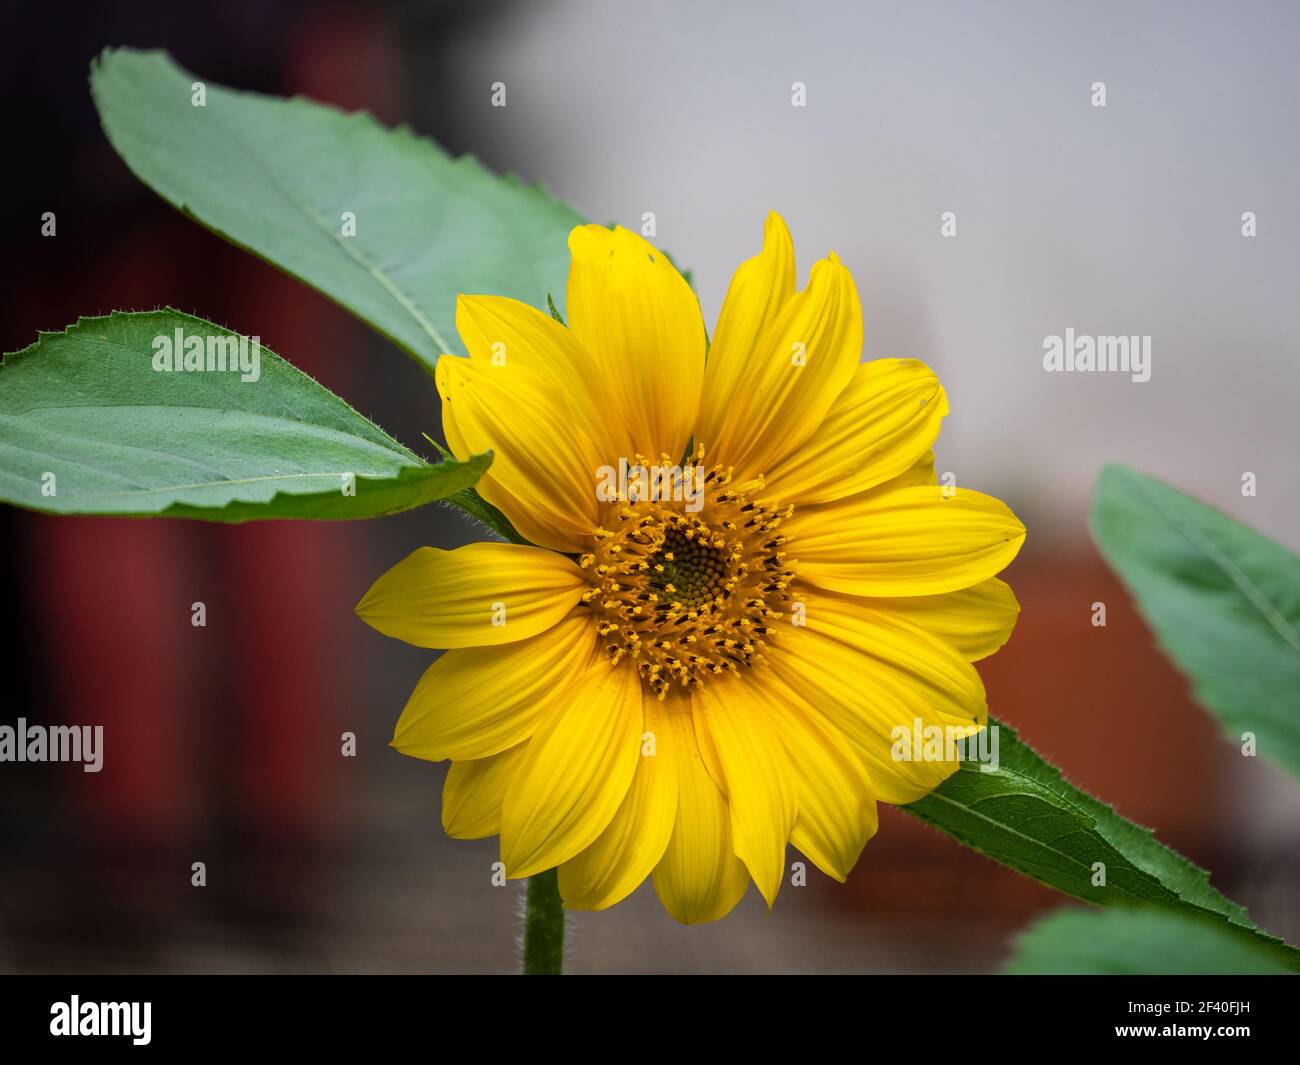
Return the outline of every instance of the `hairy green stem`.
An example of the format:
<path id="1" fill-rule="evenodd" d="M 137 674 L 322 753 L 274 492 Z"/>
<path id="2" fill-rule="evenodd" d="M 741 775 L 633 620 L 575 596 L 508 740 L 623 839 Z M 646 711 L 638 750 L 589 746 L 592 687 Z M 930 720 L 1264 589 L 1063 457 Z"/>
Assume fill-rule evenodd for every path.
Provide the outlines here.
<path id="1" fill-rule="evenodd" d="M 558 887 L 557 871 L 552 869 L 528 878 L 525 911 L 523 971 L 525 975 L 560 975 L 562 970 L 565 924 L 565 918 Z"/>

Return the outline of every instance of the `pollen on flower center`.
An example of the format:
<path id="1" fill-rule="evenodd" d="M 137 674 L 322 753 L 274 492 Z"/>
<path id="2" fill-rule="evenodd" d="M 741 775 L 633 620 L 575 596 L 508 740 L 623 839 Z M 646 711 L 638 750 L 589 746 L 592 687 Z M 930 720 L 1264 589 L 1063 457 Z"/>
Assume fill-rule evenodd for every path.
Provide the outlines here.
<path id="1" fill-rule="evenodd" d="M 751 501 L 748 494 L 762 489 L 762 479 L 733 486 L 731 470 L 716 465 L 703 474 L 702 503 L 694 513 L 680 500 L 622 498 L 608 505 L 602 525 L 593 531 L 593 549 L 579 559 L 592 584 L 582 598 L 599 618 L 598 632 L 612 665 L 630 659 L 646 685 L 662 700 L 674 682 L 685 688 L 702 683 L 709 674 L 737 673 L 760 658 L 774 621 L 782 617 L 791 597 L 789 587 L 794 576 L 782 547 L 787 539 L 776 530 L 794 509 Z M 696 460 L 703 457 L 703 447 L 696 447 Z"/>

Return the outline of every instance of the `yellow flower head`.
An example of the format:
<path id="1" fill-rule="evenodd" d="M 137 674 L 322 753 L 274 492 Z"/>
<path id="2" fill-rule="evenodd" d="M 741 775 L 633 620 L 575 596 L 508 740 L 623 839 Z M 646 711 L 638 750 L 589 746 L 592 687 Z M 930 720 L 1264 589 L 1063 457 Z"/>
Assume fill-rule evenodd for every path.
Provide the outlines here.
<path id="1" fill-rule="evenodd" d="M 556 866 L 567 907 L 599 910 L 624 898 L 649 875 L 665 908 L 681 922 L 713 921 L 733 909 L 752 877 L 770 906 L 784 877 L 788 842 L 828 875 L 843 881 L 877 826 L 876 802 L 907 803 L 924 796 L 956 768 L 950 746 L 900 757 L 898 735 L 969 734 L 988 720 L 983 686 L 971 662 L 1000 648 L 1013 628 L 1019 606 L 997 573 L 1015 557 L 1026 531 L 1004 503 L 968 489 L 937 485 L 930 451 L 948 404 L 935 374 L 915 359 L 860 360 L 863 332 L 859 299 L 850 274 L 833 254 L 814 265 L 806 288 L 796 291 L 793 245 L 783 220 L 771 214 L 761 252 L 736 270 L 709 347 L 697 298 L 666 256 L 627 229 L 584 226 L 571 232 L 566 326 L 511 298 L 461 296 L 456 321 L 470 358 L 440 357 L 436 372 L 447 442 L 458 458 L 492 449 L 496 459 L 478 487 L 530 544 L 477 543 L 452 551 L 422 548 L 378 579 L 357 610 L 377 630 L 419 646 L 448 649 L 423 675 L 397 724 L 394 746 L 417 758 L 451 760 L 443 795 L 443 827 L 460 839 L 499 835 L 507 876 L 523 878 Z"/>

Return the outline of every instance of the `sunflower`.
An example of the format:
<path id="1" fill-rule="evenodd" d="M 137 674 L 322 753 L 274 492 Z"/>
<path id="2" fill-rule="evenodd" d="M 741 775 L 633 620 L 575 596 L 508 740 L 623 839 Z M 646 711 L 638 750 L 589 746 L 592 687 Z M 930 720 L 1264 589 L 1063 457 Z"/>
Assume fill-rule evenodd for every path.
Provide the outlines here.
<path id="1" fill-rule="evenodd" d="M 470 357 L 441 356 L 435 372 L 448 448 L 460 458 L 492 449 L 496 458 L 477 488 L 529 543 L 482 542 L 451 550 L 420 548 L 381 577 L 358 604 L 358 614 L 380 633 L 444 652 L 423 674 L 397 723 L 393 745 L 408 756 L 449 761 L 441 821 L 450 836 L 469 839 L 498 835 L 507 877 L 523 878 L 556 867 L 565 906 L 595 911 L 621 901 L 650 875 L 661 903 L 679 922 L 706 922 L 728 914 L 753 880 L 770 908 L 785 874 L 788 843 L 829 876 L 844 881 L 877 826 L 877 801 L 900 804 L 922 798 L 957 767 L 949 746 L 940 757 L 898 757 L 896 730 L 940 728 L 970 735 L 988 720 L 984 688 L 971 662 L 1000 648 L 1013 629 L 1019 605 L 996 575 L 1015 557 L 1026 531 L 1004 503 L 972 490 L 937 484 L 931 449 L 949 407 L 936 375 L 916 359 L 860 361 L 863 333 L 860 301 L 849 272 L 833 253 L 813 266 L 806 287 L 797 291 L 793 244 L 783 220 L 771 214 L 761 251 L 736 270 L 710 344 L 696 296 L 667 256 L 627 229 L 581 225 L 569 236 L 568 324 L 517 300 L 461 295 L 455 321 Z"/>

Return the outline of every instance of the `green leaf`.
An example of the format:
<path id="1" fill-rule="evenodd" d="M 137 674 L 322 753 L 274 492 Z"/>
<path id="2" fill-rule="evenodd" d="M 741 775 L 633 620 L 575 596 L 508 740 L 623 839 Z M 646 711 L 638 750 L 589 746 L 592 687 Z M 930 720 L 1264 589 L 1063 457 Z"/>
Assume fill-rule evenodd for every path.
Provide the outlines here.
<path id="1" fill-rule="evenodd" d="M 1257 751 L 1296 775 L 1300 775 L 1300 559 L 1280 545 L 1236 521 L 1158 481 L 1121 466 L 1109 466 L 1102 471 L 1092 510 L 1092 532 L 1105 558 L 1124 580 L 1167 654 L 1191 679 L 1195 697 L 1219 719 L 1230 742 L 1241 745 L 1244 733 L 1255 733 Z"/>
<path id="2" fill-rule="evenodd" d="M 471 487 L 491 463 L 491 454 L 430 466 L 309 377 L 263 347 L 257 352 L 256 375 L 223 369 L 169 373 L 154 368 L 164 346 L 156 338 L 199 337 L 204 344 L 238 342 L 238 333 L 171 309 L 82 319 L 62 333 L 47 333 L 0 364 L 0 499 L 31 509 L 60 514 L 187 517 L 229 522 L 271 518 L 343 519 L 373 517 L 417 507 Z M 253 367 L 251 340 L 245 365 Z"/>
<path id="3" fill-rule="evenodd" d="M 936 791 L 903 809 L 969 847 L 1048 886 L 1076 898 L 1103 906 L 1147 905 L 1204 918 L 1227 932 L 1262 946 L 1291 967 L 1300 970 L 1300 953 L 1257 929 L 1240 906 L 1226 899 L 1210 885 L 1207 873 L 1156 840 L 1150 831 L 1122 818 L 1112 808 L 1073 786 L 1053 767 L 1019 739 L 1013 729 L 990 719 L 990 727 L 998 728 L 997 768 L 966 760 Z M 1096 885 L 1096 862 L 1104 866 L 1105 885 Z"/>
<path id="4" fill-rule="evenodd" d="M 91 67 L 91 87 L 107 136 L 132 171 L 165 199 L 212 230 L 306 282 L 369 323 L 430 368 L 440 353 L 465 354 L 453 325 L 458 292 L 509 295 L 541 308 L 549 292 L 565 292 L 568 232 L 583 219 L 537 187 L 491 173 L 471 157 L 455 159 L 405 128 L 387 130 L 366 113 L 347 114 L 301 99 L 286 100 L 205 84 L 206 106 L 193 106 L 195 76 L 181 69 L 166 53 L 108 49 Z M 355 236 L 344 236 L 344 213 L 355 217 Z"/>
<path id="5" fill-rule="evenodd" d="M 1004 970 L 1009 975 L 1286 975 L 1289 971 L 1272 958 L 1267 950 L 1200 921 L 1161 911 L 1117 909 L 1103 912 L 1069 909 L 1053 913 L 1035 923 L 1019 937 L 1015 952 Z"/>

